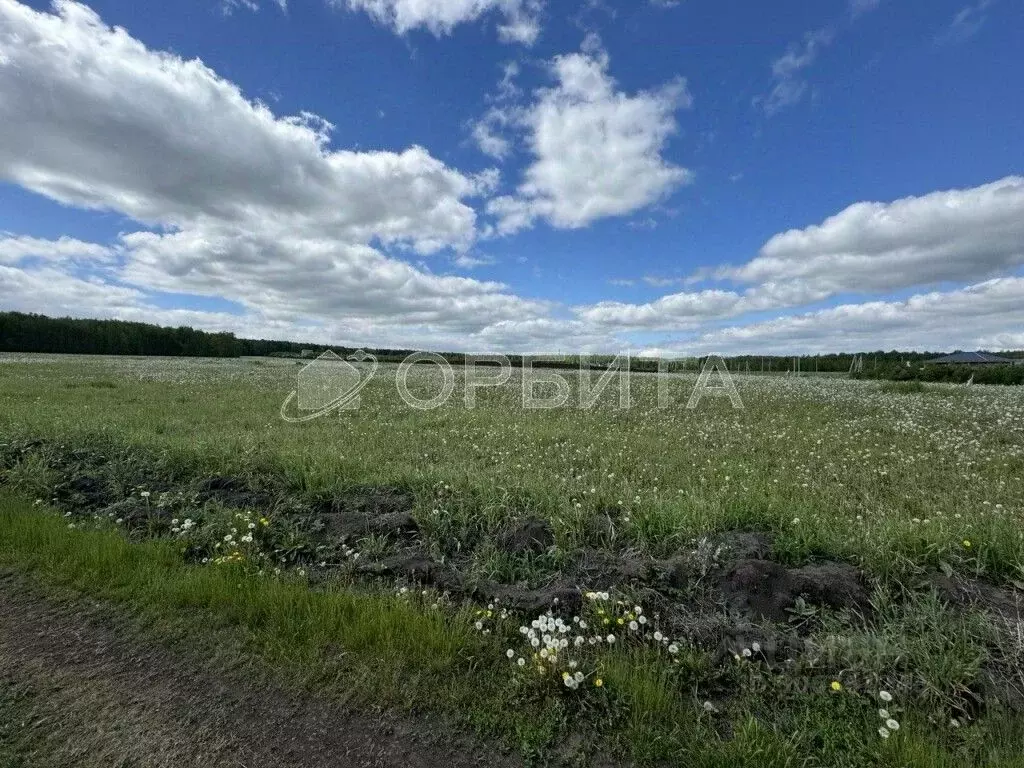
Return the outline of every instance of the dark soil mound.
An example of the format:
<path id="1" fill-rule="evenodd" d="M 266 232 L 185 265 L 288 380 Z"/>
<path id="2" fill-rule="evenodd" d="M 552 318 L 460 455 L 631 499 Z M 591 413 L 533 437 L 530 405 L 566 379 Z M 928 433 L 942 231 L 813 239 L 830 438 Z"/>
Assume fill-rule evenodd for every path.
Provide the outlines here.
<path id="1" fill-rule="evenodd" d="M 496 542 L 499 549 L 509 554 L 520 556 L 531 554 L 542 554 L 554 545 L 555 541 L 553 532 L 550 525 L 547 521 L 536 519 L 529 519 L 499 534 Z"/>
<path id="2" fill-rule="evenodd" d="M 393 537 L 417 534 L 418 526 L 411 513 L 414 506 L 414 497 L 406 491 L 392 488 L 369 488 L 355 490 L 320 503 L 318 507 L 319 515 L 329 533 L 344 537 L 361 538 L 372 534 Z"/>
<path id="3" fill-rule="evenodd" d="M 739 614 L 751 618 L 785 622 L 790 616 L 789 610 L 796 605 L 798 598 L 802 598 L 809 604 L 837 609 L 863 610 L 868 604 L 868 595 L 862 583 L 859 571 L 851 565 L 831 562 L 791 569 L 769 560 L 745 559 L 735 563 L 723 574 L 719 583 L 719 589 L 729 608 Z"/>

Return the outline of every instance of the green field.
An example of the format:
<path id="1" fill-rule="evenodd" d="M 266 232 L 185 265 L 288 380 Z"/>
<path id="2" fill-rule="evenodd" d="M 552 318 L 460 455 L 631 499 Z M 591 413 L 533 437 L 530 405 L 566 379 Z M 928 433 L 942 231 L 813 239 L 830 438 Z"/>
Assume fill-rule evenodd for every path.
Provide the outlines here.
<path id="1" fill-rule="evenodd" d="M 466 408 L 462 373 L 446 405 L 421 412 L 402 403 L 387 365 L 362 393 L 360 407 L 296 425 L 278 415 L 301 367 L 293 361 L 74 357 L 0 356 L 0 563 L 36 580 L 42 589 L 67 589 L 169 622 L 199 615 L 244 632 L 238 653 L 262 659 L 292 684 L 396 711 L 429 711 L 537 763 L 721 765 L 1019 765 L 1024 749 L 1024 426 L 1024 393 L 1008 387 L 912 386 L 831 377 L 735 377 L 745 408 L 736 411 L 725 398 L 706 397 L 695 411 L 685 407 L 697 376 L 632 374 L 632 408 L 620 409 L 610 388 L 591 409 L 523 410 L 521 370 L 503 387 L 478 389 L 476 408 Z M 420 366 L 409 378 L 410 390 L 427 399 L 442 385 L 436 367 Z"/>

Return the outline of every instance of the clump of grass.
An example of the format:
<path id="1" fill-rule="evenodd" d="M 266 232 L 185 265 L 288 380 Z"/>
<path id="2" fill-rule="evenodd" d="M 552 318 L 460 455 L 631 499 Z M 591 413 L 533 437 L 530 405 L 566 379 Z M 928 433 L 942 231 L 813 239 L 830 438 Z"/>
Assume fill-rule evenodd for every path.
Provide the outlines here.
<path id="1" fill-rule="evenodd" d="M 926 392 L 927 388 L 924 383 L 918 380 L 910 380 L 906 381 L 885 381 L 879 387 L 879 391 L 891 394 L 918 394 Z"/>
<path id="2" fill-rule="evenodd" d="M 28 453 L 21 456 L 11 465 L 5 469 L 0 465 L 0 485 L 5 484 L 14 490 L 36 499 L 49 499 L 57 481 L 57 474 L 50 466 L 45 458 L 35 453 Z"/>

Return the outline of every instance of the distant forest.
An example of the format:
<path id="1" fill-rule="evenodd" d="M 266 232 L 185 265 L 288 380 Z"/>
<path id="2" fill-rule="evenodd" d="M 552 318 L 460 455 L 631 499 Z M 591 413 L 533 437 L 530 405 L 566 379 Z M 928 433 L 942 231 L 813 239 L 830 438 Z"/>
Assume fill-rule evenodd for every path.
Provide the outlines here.
<path id="1" fill-rule="evenodd" d="M 213 357 L 269 356 L 301 358 L 330 349 L 342 356 L 353 353 L 357 348 L 289 341 L 239 338 L 230 332 L 213 333 L 186 327 L 171 328 L 131 321 L 60 318 L 17 312 L 0 312 L 0 352 Z M 923 362 L 945 353 L 885 351 L 830 354 L 797 357 L 745 355 L 724 358 L 732 372 L 775 373 L 790 371 L 804 373 L 849 373 L 858 359 L 862 376 L 874 378 L 918 378 L 909 371 L 919 371 Z M 414 350 L 364 348 L 382 361 L 400 361 Z M 563 356 L 555 360 L 545 359 L 543 367 L 577 367 L 580 363 L 579 356 Z M 630 368 L 639 371 L 657 371 L 659 361 L 648 359 L 632 359 Z M 700 358 L 671 361 L 666 367 L 670 370 L 697 369 Z M 600 369 L 607 366 L 613 358 L 609 356 L 591 356 L 586 358 L 588 366 Z M 459 365 L 467 357 L 461 353 L 440 353 L 451 362 Z M 1000 352 L 1003 356 L 1024 358 L 1024 352 Z M 522 356 L 509 356 L 513 366 L 522 365 Z M 1023 374 L 1024 366 L 1017 366 Z"/>
<path id="2" fill-rule="evenodd" d="M 0 351 L 116 355 L 214 357 L 265 356 L 300 357 L 304 350 L 314 350 L 318 353 L 328 348 L 322 344 L 239 338 L 228 332 L 208 332 L 187 327 L 173 328 L 133 321 L 60 318 L 16 312 L 0 312 Z M 400 350 L 365 350 L 386 355 L 409 354 Z M 356 350 L 332 346 L 333 351 L 342 354 Z"/>

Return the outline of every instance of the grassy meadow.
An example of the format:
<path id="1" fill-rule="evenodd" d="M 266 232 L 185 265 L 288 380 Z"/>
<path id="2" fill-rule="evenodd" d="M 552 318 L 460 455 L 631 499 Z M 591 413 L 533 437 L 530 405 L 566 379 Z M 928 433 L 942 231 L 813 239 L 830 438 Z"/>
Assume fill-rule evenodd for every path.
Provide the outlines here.
<path id="1" fill-rule="evenodd" d="M 697 375 L 631 375 L 632 408 L 620 409 L 612 386 L 588 409 L 577 408 L 578 384 L 572 376 L 569 408 L 523 410 L 521 370 L 504 386 L 476 390 L 476 408 L 465 407 L 463 373 L 457 370 L 454 393 L 444 406 L 420 412 L 402 403 L 389 365 L 362 391 L 360 406 L 303 424 L 286 423 L 278 414 L 301 366 L 294 361 L 0 355 L 0 563 L 52 589 L 70 589 L 201 635 L 210 623 L 239 632 L 237 653 L 258 658 L 294 684 L 402 711 L 428 710 L 503 744 L 533 764 L 814 765 L 1020 765 L 1024 745 L 1024 458 L 1024 394 L 1017 388 L 853 381 L 840 377 L 736 376 L 744 409 L 734 410 L 727 398 L 706 396 L 695 410 L 685 408 Z M 418 366 L 409 377 L 410 391 L 429 399 L 443 384 L 435 366 Z M 344 528 L 353 512 L 406 517 L 396 529 Z M 542 532 L 521 547 L 514 542 L 524 524 Z M 793 600 L 774 599 L 773 584 L 788 589 Z"/>

